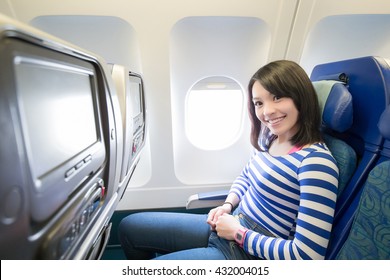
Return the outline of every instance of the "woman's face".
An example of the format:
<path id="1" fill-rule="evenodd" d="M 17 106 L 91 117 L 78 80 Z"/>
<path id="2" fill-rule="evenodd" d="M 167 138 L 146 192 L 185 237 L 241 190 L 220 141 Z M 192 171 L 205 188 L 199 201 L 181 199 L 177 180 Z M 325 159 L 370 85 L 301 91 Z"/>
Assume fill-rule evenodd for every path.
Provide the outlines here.
<path id="1" fill-rule="evenodd" d="M 253 86 L 252 90 L 253 100 L 252 100 L 255 106 L 256 114 L 257 118 L 261 121 L 263 125 L 267 126 L 273 134 L 278 136 L 279 141 L 289 141 L 290 138 L 296 134 L 299 128 L 298 119 L 299 113 L 294 103 L 292 98 L 286 97 L 278 97 L 264 89 L 260 82 L 256 81 Z"/>

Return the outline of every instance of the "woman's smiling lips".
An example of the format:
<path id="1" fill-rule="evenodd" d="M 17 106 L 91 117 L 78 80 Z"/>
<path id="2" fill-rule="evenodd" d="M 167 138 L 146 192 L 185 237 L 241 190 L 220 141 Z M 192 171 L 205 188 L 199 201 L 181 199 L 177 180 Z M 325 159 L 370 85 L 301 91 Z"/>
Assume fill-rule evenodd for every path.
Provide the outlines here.
<path id="1" fill-rule="evenodd" d="M 285 117 L 286 116 L 282 116 L 282 117 L 275 118 L 266 120 L 267 123 L 271 125 L 275 125 L 282 121 Z"/>

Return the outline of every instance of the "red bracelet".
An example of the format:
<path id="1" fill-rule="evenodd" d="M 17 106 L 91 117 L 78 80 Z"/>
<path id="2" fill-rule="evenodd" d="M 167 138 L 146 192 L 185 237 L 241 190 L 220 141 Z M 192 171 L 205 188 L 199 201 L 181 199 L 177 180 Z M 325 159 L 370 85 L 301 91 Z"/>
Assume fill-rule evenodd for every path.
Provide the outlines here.
<path id="1" fill-rule="evenodd" d="M 240 229 L 242 228 L 238 229 L 234 236 L 236 243 L 241 247 L 243 247 L 243 244 L 245 240 L 246 235 L 248 231 L 248 229 Z"/>

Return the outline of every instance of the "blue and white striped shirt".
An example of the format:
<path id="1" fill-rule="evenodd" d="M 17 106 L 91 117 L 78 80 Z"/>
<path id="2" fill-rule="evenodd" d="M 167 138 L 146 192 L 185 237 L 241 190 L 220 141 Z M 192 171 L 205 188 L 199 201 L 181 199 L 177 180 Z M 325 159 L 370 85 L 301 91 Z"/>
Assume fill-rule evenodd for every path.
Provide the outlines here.
<path id="1" fill-rule="evenodd" d="M 233 184 L 230 191 L 238 195 L 241 201 L 239 206 L 244 214 L 272 233 L 274 237 L 266 236 L 250 230 L 247 233 L 244 244 L 244 250 L 250 254 L 265 259 L 324 259 L 331 232 L 337 195 L 338 177 L 338 168 L 335 160 L 324 143 L 317 143 L 294 153 L 282 156 L 273 156 L 266 152 L 257 152 L 253 157 Z"/>

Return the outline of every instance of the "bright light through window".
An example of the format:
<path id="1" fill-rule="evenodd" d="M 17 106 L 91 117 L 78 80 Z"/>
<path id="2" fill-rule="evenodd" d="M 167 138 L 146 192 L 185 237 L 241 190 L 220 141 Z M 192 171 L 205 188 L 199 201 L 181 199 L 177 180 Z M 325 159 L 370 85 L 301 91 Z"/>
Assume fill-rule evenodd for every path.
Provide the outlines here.
<path id="1" fill-rule="evenodd" d="M 237 138 L 241 127 L 243 111 L 243 92 L 239 85 L 233 80 L 223 77 L 211 77 L 203 80 L 197 83 L 189 92 L 186 104 L 186 130 L 187 136 L 191 143 L 197 147 L 206 150 L 213 150 L 222 149 L 234 143 Z"/>

